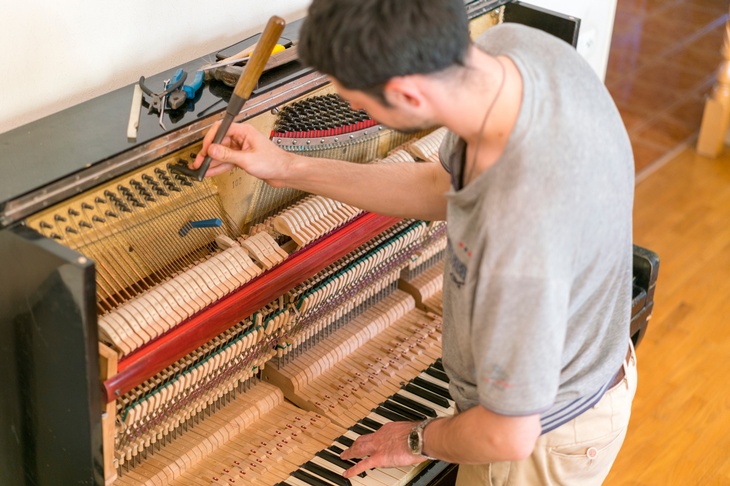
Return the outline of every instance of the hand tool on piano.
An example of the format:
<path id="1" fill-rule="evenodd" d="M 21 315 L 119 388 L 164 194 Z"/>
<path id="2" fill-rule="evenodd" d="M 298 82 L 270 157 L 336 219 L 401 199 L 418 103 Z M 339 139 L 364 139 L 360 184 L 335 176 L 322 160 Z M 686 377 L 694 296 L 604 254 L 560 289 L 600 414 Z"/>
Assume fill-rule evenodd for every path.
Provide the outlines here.
<path id="1" fill-rule="evenodd" d="M 273 16 L 269 20 L 253 53 L 235 87 L 223 119 L 214 138 L 213 143 L 219 144 L 224 138 L 233 120 L 240 112 L 245 103 L 251 95 L 278 39 L 283 31 L 286 22 L 278 16 Z M 202 182 L 212 159 L 207 155 L 199 169 L 194 170 L 185 165 L 179 164 L 171 167 L 172 170 Z"/>
<path id="2" fill-rule="evenodd" d="M 166 128 L 164 125 L 163 120 L 166 104 L 166 96 L 163 95 L 160 103 L 159 118 L 159 124 L 164 131 Z M 163 92 L 167 92 L 167 88 L 170 83 L 170 79 L 168 79 L 163 81 Z"/>
<path id="3" fill-rule="evenodd" d="M 211 219 L 194 221 L 190 221 L 185 224 L 179 231 L 180 236 L 185 237 L 191 229 L 196 228 L 209 228 L 218 227 L 222 226 L 222 220 L 218 218 L 213 218 Z"/>
<path id="4" fill-rule="evenodd" d="M 206 80 L 210 77 L 222 82 L 226 85 L 231 87 L 235 86 L 242 73 L 245 66 L 238 65 L 241 62 L 246 62 L 245 58 L 243 61 L 234 61 L 232 64 L 220 66 L 214 69 L 206 70 Z M 263 72 L 270 70 L 298 59 L 297 47 L 293 46 L 271 56 L 264 67 Z"/>
<path id="5" fill-rule="evenodd" d="M 258 41 L 253 43 L 253 44 L 230 56 L 225 57 L 221 56 L 217 58 L 220 61 L 226 61 L 241 60 L 250 57 L 253 52 L 260 42 Z"/>
<path id="6" fill-rule="evenodd" d="M 218 62 L 211 64 L 206 65 L 200 68 L 199 71 L 205 71 L 213 69 L 220 67 L 231 65 L 239 63 L 243 63 L 247 62 L 250 55 L 250 50 L 248 50 L 252 48 L 248 48 L 235 55 Z M 276 54 L 285 50 L 286 48 L 281 44 L 276 44 L 272 50 L 271 55 L 272 57 Z M 246 51 L 249 51 L 244 55 L 239 55 Z"/>
<path id="7" fill-rule="evenodd" d="M 168 96 L 168 103 L 171 109 L 176 109 L 180 107 L 189 99 L 194 99 L 196 94 L 203 84 L 204 74 L 202 71 L 197 71 L 191 83 L 185 84 L 179 89 L 170 93 Z M 171 82 L 175 83 L 184 72 L 182 69 L 178 69 L 173 77 Z"/>
<path id="8" fill-rule="evenodd" d="M 134 87 L 129 120 L 127 130 L 127 135 L 128 141 L 132 142 L 136 141 L 142 104 L 143 92 L 138 83 Z"/>
<path id="9" fill-rule="evenodd" d="M 170 80 L 166 80 L 165 85 L 162 92 L 156 93 L 145 84 L 145 77 L 141 76 L 138 83 L 143 92 L 149 96 L 151 100 L 148 109 L 148 113 L 155 111 L 161 112 L 164 111 L 164 106 L 166 102 L 166 98 L 169 93 L 178 89 L 183 85 L 187 77 L 187 73 L 183 72 L 179 79 L 174 83 L 170 83 Z"/>

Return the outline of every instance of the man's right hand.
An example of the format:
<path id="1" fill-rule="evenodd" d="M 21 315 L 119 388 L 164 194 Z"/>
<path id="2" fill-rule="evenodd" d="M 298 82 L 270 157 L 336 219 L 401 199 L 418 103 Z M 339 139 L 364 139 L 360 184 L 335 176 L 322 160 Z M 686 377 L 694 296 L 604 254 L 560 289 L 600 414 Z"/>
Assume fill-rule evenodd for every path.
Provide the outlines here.
<path id="1" fill-rule="evenodd" d="M 444 195 L 449 189 L 449 176 L 439 163 L 424 163 L 362 164 L 300 155 L 282 150 L 250 124 L 233 123 L 221 144 L 212 144 L 213 140 L 220 125 L 216 122 L 205 136 L 202 147 L 191 167 L 198 169 L 208 154 L 212 159 L 206 175 L 211 176 L 223 173 L 235 166 L 275 187 L 288 187 L 310 193 L 324 196 L 378 214 L 433 221 L 446 219 L 446 200 Z"/>
<path id="2" fill-rule="evenodd" d="M 205 176 L 213 176 L 226 172 L 236 165 L 248 173 L 276 187 L 282 186 L 292 160 L 296 156 L 279 148 L 251 125 L 235 123 L 231 125 L 221 144 L 212 143 L 221 122 L 217 122 L 213 125 L 204 138 L 202 147 L 191 167 L 195 169 L 199 168 L 207 154 L 213 159 Z"/>

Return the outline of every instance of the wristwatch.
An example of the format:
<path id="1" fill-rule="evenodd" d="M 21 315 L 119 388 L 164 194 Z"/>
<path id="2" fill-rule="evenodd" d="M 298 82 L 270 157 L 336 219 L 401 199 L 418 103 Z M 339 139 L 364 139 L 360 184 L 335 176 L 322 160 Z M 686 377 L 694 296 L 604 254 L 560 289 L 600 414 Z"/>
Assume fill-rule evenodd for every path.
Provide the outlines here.
<path id="1" fill-rule="evenodd" d="M 423 454 L 424 438 L 424 428 L 437 417 L 431 417 L 419 423 L 412 429 L 407 438 L 408 442 L 408 447 L 412 454 L 424 457 L 431 460 L 436 460 L 435 458 L 427 456 Z"/>

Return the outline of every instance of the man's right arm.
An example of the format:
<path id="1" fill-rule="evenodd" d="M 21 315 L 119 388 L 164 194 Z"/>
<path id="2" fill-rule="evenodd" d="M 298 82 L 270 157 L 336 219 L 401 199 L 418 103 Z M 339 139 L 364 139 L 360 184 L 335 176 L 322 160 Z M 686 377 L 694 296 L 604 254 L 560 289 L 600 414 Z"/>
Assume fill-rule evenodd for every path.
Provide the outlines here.
<path id="1" fill-rule="evenodd" d="M 331 198 L 365 210 L 381 214 L 425 220 L 444 220 L 446 216 L 446 201 L 445 194 L 449 188 L 449 176 L 440 164 L 426 163 L 360 164 L 336 160 L 306 157 L 281 150 L 252 126 L 244 124 L 232 124 L 222 145 L 211 145 L 217 124 L 208 132 L 193 167 L 198 168 L 206 155 L 210 155 L 213 160 L 206 175 L 216 175 L 236 166 L 276 187 L 290 187 Z"/>

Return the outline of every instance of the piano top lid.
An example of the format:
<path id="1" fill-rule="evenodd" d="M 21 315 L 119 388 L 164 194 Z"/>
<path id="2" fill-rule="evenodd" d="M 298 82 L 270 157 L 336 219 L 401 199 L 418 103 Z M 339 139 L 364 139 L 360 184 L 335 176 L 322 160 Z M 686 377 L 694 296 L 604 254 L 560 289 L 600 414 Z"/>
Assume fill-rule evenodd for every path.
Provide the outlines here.
<path id="1" fill-rule="evenodd" d="M 219 81 L 206 82 L 199 91 L 194 104 L 188 102 L 177 110 L 166 110 L 163 122 L 168 130 L 160 128 L 158 112 L 148 113 L 146 106 L 142 107 L 136 141 L 127 141 L 127 128 L 135 83 L 118 89 L 4 133 L 0 137 L 0 213 L 8 202 L 43 188 L 47 185 L 81 172 L 94 165 L 128 151 L 142 147 L 152 141 L 224 111 L 233 90 Z M 295 62 L 263 74 L 258 87 L 251 98 L 312 71 Z M 216 52 L 154 75 L 145 76 L 146 84 L 156 91 L 162 91 L 163 81 L 170 78 L 179 67 L 188 72 L 188 81 L 192 81 L 195 71 L 210 60 Z M 258 34 L 218 52 L 235 53 L 254 43 L 259 38 Z M 289 40 L 297 39 L 301 19 L 287 25 L 281 38 Z M 207 109 L 203 118 L 196 115 Z"/>

